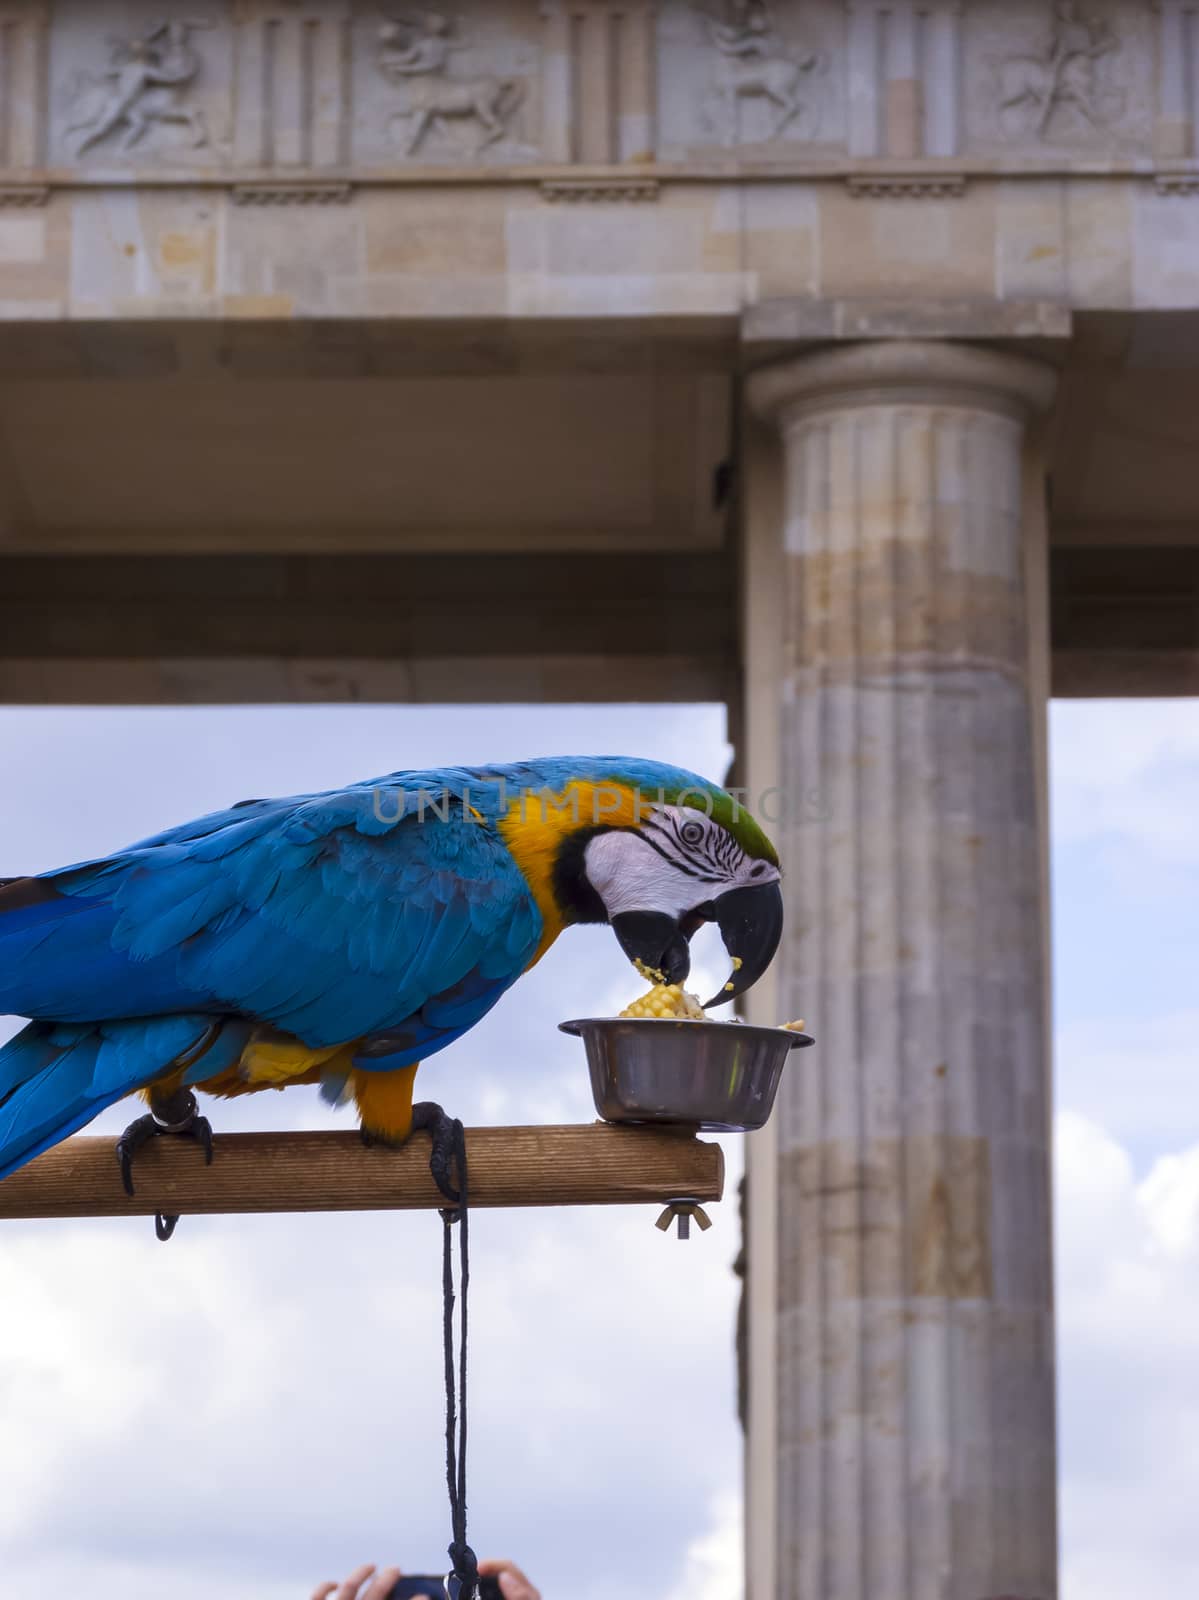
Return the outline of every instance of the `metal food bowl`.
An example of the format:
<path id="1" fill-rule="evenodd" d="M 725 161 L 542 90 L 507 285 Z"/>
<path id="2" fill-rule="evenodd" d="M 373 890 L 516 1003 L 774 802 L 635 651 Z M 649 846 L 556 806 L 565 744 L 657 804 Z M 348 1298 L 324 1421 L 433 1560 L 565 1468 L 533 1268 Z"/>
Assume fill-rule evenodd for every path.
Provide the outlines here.
<path id="1" fill-rule="evenodd" d="M 770 1116 L 783 1067 L 791 1050 L 813 1044 L 809 1035 L 780 1028 L 768 1028 L 740 1023 L 648 1018 L 591 1018 L 561 1022 L 560 1030 L 584 1039 L 596 1109 L 604 1120 L 616 1123 L 684 1124 L 709 1131 L 748 1131 L 762 1127 Z"/>

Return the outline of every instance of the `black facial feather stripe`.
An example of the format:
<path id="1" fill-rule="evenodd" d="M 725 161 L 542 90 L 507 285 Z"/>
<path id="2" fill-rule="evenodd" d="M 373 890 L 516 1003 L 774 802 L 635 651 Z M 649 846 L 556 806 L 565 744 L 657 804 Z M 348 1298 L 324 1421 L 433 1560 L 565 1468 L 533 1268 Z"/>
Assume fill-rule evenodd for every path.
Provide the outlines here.
<path id="1" fill-rule="evenodd" d="M 675 817 L 669 817 L 662 820 L 675 836 L 673 841 L 680 850 L 689 855 L 691 859 L 705 859 L 714 869 L 727 871 L 732 870 L 743 853 L 734 839 L 725 831 L 698 823 L 703 830 L 701 839 L 693 843 L 683 838 L 682 831 L 685 827 L 696 825 L 697 819 L 685 819 L 681 821 Z"/>
<path id="2" fill-rule="evenodd" d="M 685 875 L 705 883 L 716 883 L 725 881 L 722 874 L 714 875 L 700 871 L 688 863 L 687 859 L 678 856 L 651 837 L 648 832 L 643 830 L 642 836 L 645 843 L 671 865 Z"/>
<path id="3" fill-rule="evenodd" d="M 713 828 L 705 828 L 703 838 L 693 844 L 682 837 L 682 827 L 691 825 L 693 819 L 680 820 L 674 817 L 654 815 L 647 823 L 644 830 L 646 841 L 677 869 L 688 875 L 710 883 L 722 882 L 734 874 L 744 855 L 739 845 L 727 834 Z"/>
<path id="4" fill-rule="evenodd" d="M 686 875 L 707 881 L 707 876 L 694 861 L 678 840 L 666 831 L 658 829 L 660 837 L 654 838 L 651 829 L 644 832 L 645 842 L 671 865 Z"/>

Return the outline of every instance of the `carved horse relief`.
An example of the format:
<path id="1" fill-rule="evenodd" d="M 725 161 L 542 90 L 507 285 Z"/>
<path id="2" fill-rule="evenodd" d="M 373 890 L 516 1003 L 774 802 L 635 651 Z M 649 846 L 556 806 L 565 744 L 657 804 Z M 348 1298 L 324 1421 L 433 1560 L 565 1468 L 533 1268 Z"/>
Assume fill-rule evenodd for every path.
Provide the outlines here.
<path id="1" fill-rule="evenodd" d="M 999 63 L 999 121 L 1008 137 L 1049 137 L 1060 114 L 1071 115 L 1089 130 L 1099 131 L 1124 114 L 1125 98 L 1121 90 L 1107 87 L 1101 80 L 1099 62 L 1118 48 L 1118 38 L 1101 19 L 1081 19 L 1072 0 L 1059 0 L 1055 7 L 1053 31 L 1043 54 L 1022 54 L 1008 57 Z"/>
<path id="2" fill-rule="evenodd" d="M 392 17 L 380 27 L 378 39 L 378 66 L 383 75 L 402 92 L 400 102 L 389 118 L 389 124 L 406 123 L 402 140 L 405 155 L 414 155 L 430 132 L 441 131 L 448 122 L 474 121 L 478 126 L 475 156 L 507 135 L 509 120 L 523 98 L 524 86 L 520 80 L 489 75 L 453 77 L 448 70 L 451 53 L 465 47 L 451 41 L 449 20 L 441 13 L 427 12 L 417 21 Z"/>
<path id="3" fill-rule="evenodd" d="M 76 153 L 77 157 L 123 128 L 119 149 L 127 152 L 139 142 L 153 124 L 178 124 L 187 128 L 193 148 L 207 144 L 208 134 L 202 110 L 186 103 L 186 95 L 201 70 L 202 60 L 190 40 L 191 31 L 212 26 L 207 20 L 177 19 L 156 23 L 147 33 L 130 39 L 110 39 L 111 69 L 102 74 L 80 73 L 69 95 L 77 115 L 67 128 L 68 137 L 77 134 Z"/>
<path id="4" fill-rule="evenodd" d="M 777 139 L 792 121 L 809 112 L 815 105 L 815 90 L 829 63 L 822 52 L 808 51 L 797 57 L 784 53 L 763 0 L 733 0 L 723 14 L 704 12 L 710 42 L 720 57 L 711 93 L 721 112 L 725 145 L 732 147 L 741 141 L 741 102 L 747 100 L 767 101 L 777 111 L 766 138 Z"/>

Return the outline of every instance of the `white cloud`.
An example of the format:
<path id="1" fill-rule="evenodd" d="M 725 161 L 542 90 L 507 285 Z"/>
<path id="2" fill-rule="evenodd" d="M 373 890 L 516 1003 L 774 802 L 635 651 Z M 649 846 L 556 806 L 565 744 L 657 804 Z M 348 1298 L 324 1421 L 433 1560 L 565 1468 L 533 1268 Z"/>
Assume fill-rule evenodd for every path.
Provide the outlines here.
<path id="1" fill-rule="evenodd" d="M 0 1403 L 5 1417 L 0 1474 L 9 1485 L 0 1513 L 8 1585 L 32 1589 L 50 1548 L 90 1566 L 89 1594 L 123 1595 L 119 1575 L 130 1562 L 153 1569 L 172 1557 L 243 1593 L 259 1581 L 292 1581 L 297 1595 L 321 1575 L 376 1556 L 436 1570 L 448 1539 L 442 1461 L 440 1230 L 435 1217 L 366 1216 L 289 1219 L 187 1219 L 169 1248 L 154 1242 L 147 1224 L 29 1224 L 8 1231 L 0 1258 Z M 472 1293 L 471 1462 L 472 1538 L 481 1553 L 513 1553 L 554 1593 L 604 1600 L 615 1588 L 634 1596 L 661 1593 L 737 1453 L 731 1381 L 733 1207 L 716 1208 L 713 1232 L 685 1247 L 654 1230 L 652 1210 L 475 1215 Z"/>
<path id="2" fill-rule="evenodd" d="M 1157 1600 L 1199 1592 L 1199 1541 L 1195 1539 L 1194 1508 L 1199 1501 L 1199 1204 L 1199 1143 L 1158 1160 L 1139 1184 L 1127 1151 L 1102 1128 L 1075 1113 L 1058 1117 L 1056 1146 L 1062 1413 L 1064 1600 L 1125 1600 L 1131 1594 Z"/>
<path id="3" fill-rule="evenodd" d="M 1183 1261 L 1196 1256 L 1196 1242 L 1199 1238 L 1199 1145 L 1180 1154 L 1161 1157 L 1138 1190 L 1138 1206 L 1152 1234 L 1156 1251 L 1164 1258 Z"/>
<path id="4" fill-rule="evenodd" d="M 692 1542 L 687 1551 L 680 1580 L 670 1589 L 667 1600 L 731 1600 L 742 1592 L 744 1585 L 743 1512 L 741 1495 L 730 1488 L 719 1493 L 712 1502 L 710 1529 Z"/>
<path id="5" fill-rule="evenodd" d="M 1199 788 L 1199 707 L 1192 701 L 1080 702 L 1056 703 L 1051 709 L 1054 843 L 1103 838 L 1134 844 L 1160 862 L 1174 865 L 1199 863 L 1199 842 L 1195 798 Z"/>
<path id="6" fill-rule="evenodd" d="M 1199 1137 L 1199 1072 L 1199 1008 L 1148 1016 L 1134 1016 L 1124 1025 L 1113 1025 L 1112 1021 L 1077 1017 L 1057 1029 L 1056 1046 L 1057 1101 L 1065 1110 L 1084 1110 L 1093 1122 L 1116 1131 L 1140 1165 L 1145 1156 Z"/>
<path id="7" fill-rule="evenodd" d="M 106 1563 L 99 1580 L 112 1588 L 97 1590 L 97 1568 L 91 1559 L 66 1550 L 47 1550 L 22 1567 L 22 1592 L 40 1596 L 85 1596 L 109 1592 L 126 1600 L 212 1600 L 219 1594 L 238 1600 L 306 1600 L 313 1587 L 256 1573 L 252 1579 L 221 1580 L 215 1588 L 213 1576 L 193 1555 L 196 1544 L 194 1537 L 190 1547 L 178 1550 L 157 1561 L 116 1556 Z M 324 1577 L 344 1576 L 330 1572 Z"/>
<path id="8" fill-rule="evenodd" d="M 1183 699 L 1057 701 L 1050 706 L 1054 776 L 1070 788 L 1117 786 L 1142 777 L 1164 763 L 1199 763 L 1199 715 L 1194 702 Z"/>

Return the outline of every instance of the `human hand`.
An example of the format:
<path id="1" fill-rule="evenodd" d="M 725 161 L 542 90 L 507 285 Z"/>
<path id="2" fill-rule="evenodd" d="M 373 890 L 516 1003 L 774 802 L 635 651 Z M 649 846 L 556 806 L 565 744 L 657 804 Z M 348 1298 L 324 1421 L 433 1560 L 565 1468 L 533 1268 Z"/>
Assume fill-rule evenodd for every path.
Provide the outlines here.
<path id="1" fill-rule="evenodd" d="M 520 1569 L 512 1561 L 500 1560 L 486 1560 L 479 1563 L 478 1570 L 481 1576 L 490 1576 L 497 1579 L 500 1589 L 506 1600 L 541 1600 L 540 1593 Z"/>
<path id="2" fill-rule="evenodd" d="M 333 1582 L 321 1583 L 313 1592 L 311 1600 L 386 1600 L 396 1583 L 402 1575 L 398 1567 L 388 1567 L 380 1571 L 371 1563 L 357 1569 L 340 1584 Z M 514 1600 L 523 1600 L 519 1592 Z M 535 1593 L 530 1591 L 534 1600 L 538 1600 Z"/>

